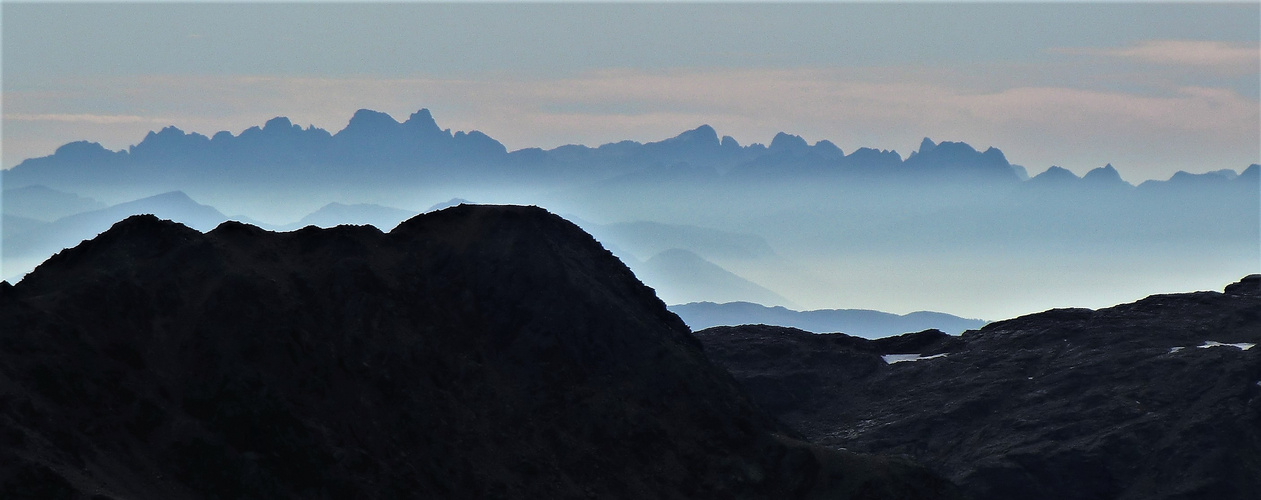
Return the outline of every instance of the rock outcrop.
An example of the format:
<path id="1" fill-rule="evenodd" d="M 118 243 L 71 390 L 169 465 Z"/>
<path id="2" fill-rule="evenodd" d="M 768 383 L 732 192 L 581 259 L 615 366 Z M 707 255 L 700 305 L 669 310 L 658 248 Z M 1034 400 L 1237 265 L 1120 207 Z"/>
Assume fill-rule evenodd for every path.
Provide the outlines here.
<path id="1" fill-rule="evenodd" d="M 928 332 L 872 341 L 837 334 L 817 335 L 798 330 L 760 326 L 714 328 L 697 333 L 711 358 L 731 371 L 756 400 L 816 442 L 838 449 L 908 456 L 953 479 L 974 499 L 1251 499 L 1261 490 L 1261 347 L 1261 275 L 1252 275 L 1220 292 L 1156 295 L 1136 302 L 1098 310 L 1074 309 L 1055 310 L 995 323 L 955 338 Z"/>

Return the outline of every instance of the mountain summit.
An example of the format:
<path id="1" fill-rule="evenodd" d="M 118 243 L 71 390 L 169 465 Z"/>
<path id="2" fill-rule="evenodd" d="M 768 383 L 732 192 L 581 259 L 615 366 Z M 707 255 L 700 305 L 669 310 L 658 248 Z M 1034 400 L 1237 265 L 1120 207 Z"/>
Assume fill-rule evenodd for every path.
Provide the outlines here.
<path id="1" fill-rule="evenodd" d="M 830 451 L 804 443 L 745 398 L 727 373 L 709 363 L 688 328 L 607 251 L 576 226 L 537 207 L 463 205 L 411 218 L 387 234 L 367 225 L 277 233 L 230 221 L 206 233 L 150 216 L 131 216 L 97 237 L 51 258 L 16 285 L 0 284 L 0 494 L 6 498 L 189 499 L 233 498 L 956 498 L 950 484 L 905 461 Z"/>

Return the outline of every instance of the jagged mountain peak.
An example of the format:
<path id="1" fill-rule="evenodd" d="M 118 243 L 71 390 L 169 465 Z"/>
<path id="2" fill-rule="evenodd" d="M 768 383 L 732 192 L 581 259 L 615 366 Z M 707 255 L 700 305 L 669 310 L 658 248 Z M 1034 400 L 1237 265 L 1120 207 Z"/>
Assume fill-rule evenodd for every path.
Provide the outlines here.
<path id="1" fill-rule="evenodd" d="M 1256 183 L 1261 176 L 1261 165 L 1257 164 L 1251 164 L 1236 178 L 1236 182 L 1245 182 Z"/>
<path id="2" fill-rule="evenodd" d="M 287 131 L 296 128 L 301 131 L 301 127 L 294 124 L 286 117 L 278 116 L 265 122 L 262 128 L 265 131 Z"/>
<path id="3" fill-rule="evenodd" d="M 64 155 L 70 157 L 74 157 L 78 156 L 87 157 L 101 153 L 112 153 L 113 151 L 109 150 L 98 142 L 92 142 L 84 140 L 67 143 L 59 147 L 55 151 L 54 155 Z"/>
<path id="4" fill-rule="evenodd" d="M 693 142 L 704 145 L 719 145 L 720 141 L 717 134 L 716 130 L 706 123 L 696 128 L 682 133 L 672 139 L 688 142 Z"/>
<path id="5" fill-rule="evenodd" d="M 1053 165 L 1043 172 L 1033 177 L 1030 181 L 1035 182 L 1068 183 L 1074 182 L 1080 179 L 1075 174 L 1067 169 Z"/>
<path id="6" fill-rule="evenodd" d="M 407 128 L 418 131 L 425 134 L 441 134 L 445 133 L 436 122 L 429 109 L 423 108 L 409 116 L 409 118 L 402 124 Z"/>
<path id="7" fill-rule="evenodd" d="M 366 109 L 360 109 L 355 112 L 345 128 L 336 135 L 355 132 L 372 133 L 391 131 L 397 128 L 401 124 L 387 113 Z"/>
<path id="8" fill-rule="evenodd" d="M 936 148 L 937 144 L 928 137 L 924 137 L 921 142 L 917 151 L 913 152 L 912 156 L 921 154 L 925 154 L 930 152 Z"/>
<path id="9" fill-rule="evenodd" d="M 1104 166 L 1093 169 L 1087 172 L 1082 178 L 1086 182 L 1102 185 L 1114 184 L 1119 185 L 1123 184 L 1128 185 L 1121 177 L 1118 171 L 1109 163 Z"/>
<path id="10" fill-rule="evenodd" d="M 146 138 L 157 136 L 157 137 L 170 136 L 181 136 L 186 135 L 184 131 L 173 125 L 168 125 L 155 132 L 151 131 L 147 134 Z"/>
<path id="11" fill-rule="evenodd" d="M 1010 165 L 1003 152 L 997 148 L 990 146 L 982 154 L 982 156 L 997 164 L 1001 164 Z"/>
<path id="12" fill-rule="evenodd" d="M 785 132 L 779 132 L 773 138 L 769 146 L 769 150 L 773 152 L 777 151 L 792 152 L 804 151 L 809 147 L 808 143 L 801 136 L 789 134 Z"/>

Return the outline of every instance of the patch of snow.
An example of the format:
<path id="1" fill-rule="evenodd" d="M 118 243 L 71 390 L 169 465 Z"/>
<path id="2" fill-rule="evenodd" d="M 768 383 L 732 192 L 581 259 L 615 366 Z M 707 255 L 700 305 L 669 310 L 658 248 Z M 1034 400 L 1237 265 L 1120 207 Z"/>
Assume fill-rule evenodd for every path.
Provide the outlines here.
<path id="1" fill-rule="evenodd" d="M 943 357 L 947 356 L 946 352 L 928 356 L 922 356 L 919 354 L 893 354 L 883 355 L 882 358 L 887 364 L 892 364 L 907 361 L 917 361 Z"/>
<path id="2" fill-rule="evenodd" d="M 1175 353 L 1185 348 L 1184 346 L 1177 346 L 1179 347 L 1174 347 L 1170 348 L 1169 353 Z"/>
<path id="3" fill-rule="evenodd" d="M 1214 341 L 1207 341 L 1202 345 L 1196 347 L 1201 348 L 1208 348 L 1213 347 L 1224 346 L 1235 347 L 1241 350 L 1246 350 L 1250 349 L 1256 345 L 1255 343 L 1244 343 L 1226 344 Z"/>

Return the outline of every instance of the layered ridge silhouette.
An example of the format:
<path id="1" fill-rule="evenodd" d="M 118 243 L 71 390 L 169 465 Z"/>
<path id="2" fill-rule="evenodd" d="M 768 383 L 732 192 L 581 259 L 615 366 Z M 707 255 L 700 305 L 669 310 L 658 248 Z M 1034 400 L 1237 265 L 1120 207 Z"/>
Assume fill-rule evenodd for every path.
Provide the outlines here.
<path id="1" fill-rule="evenodd" d="M 388 176 L 391 182 L 417 182 L 439 179 L 476 179 L 487 175 L 559 183 L 614 179 L 626 181 L 668 178 L 759 180 L 829 176 L 1006 185 L 1028 179 L 1024 167 L 1010 164 L 1001 150 L 992 147 L 980 152 L 964 142 L 935 142 L 927 138 L 906 158 L 895 151 L 860 148 L 846 154 L 827 139 L 811 145 L 799 136 L 781 132 L 767 146 L 760 144 L 743 145 L 705 125 L 658 142 L 621 141 L 596 147 L 570 145 L 547 150 L 532 148 L 510 151 L 494 139 L 478 131 L 463 132 L 440 128 L 428 109 L 422 109 L 401 122 L 384 113 L 363 109 L 356 112 L 343 129 L 334 133 L 311 126 L 303 128 L 280 116 L 235 135 L 225 131 L 208 136 L 170 126 L 151 133 L 129 149 L 112 151 L 87 140 L 64 144 L 50 156 L 28 159 L 4 173 L 7 187 L 42 185 L 57 189 L 104 183 L 153 184 L 179 190 L 182 182 L 301 183 L 332 180 L 371 184 L 377 176 Z M 1084 179 L 1092 185 L 1123 182 L 1110 165 Z M 1066 170 L 1054 168 L 1040 177 L 1070 174 Z M 1256 176 L 1228 171 L 1217 172 L 1223 177 Z M 1169 180 L 1176 183 L 1196 176 L 1185 173 Z"/>
<path id="2" fill-rule="evenodd" d="M 687 251 L 750 284 L 734 288 L 712 285 L 733 280 L 713 279 L 696 294 L 660 283 L 663 294 L 677 301 L 748 301 L 818 308 L 857 308 L 906 311 L 928 309 L 975 317 L 1006 317 L 1064 304 L 1102 306 L 1156 291 L 1205 286 L 1254 270 L 1261 229 L 1261 166 L 1220 170 L 1131 184 L 1110 164 L 1080 176 L 1056 166 L 1030 176 L 997 148 L 926 139 L 910 154 L 865 148 L 845 152 L 829 141 L 808 142 L 790 133 L 778 133 L 768 145 L 739 143 L 706 125 L 654 143 L 623 141 L 592 147 L 578 145 L 510 151 L 483 133 L 443 130 L 425 109 L 400 122 L 382 113 L 362 109 L 338 132 L 300 127 L 281 117 L 238 134 L 224 132 L 206 136 L 166 127 L 124 151 L 110 151 L 88 142 L 67 144 L 48 157 L 31 159 L 4 173 L 4 248 L 41 248 L 40 252 L 5 251 L 3 278 L 15 280 L 62 245 L 94 236 L 102 227 L 81 227 L 72 238 L 45 241 L 41 227 L 56 218 L 44 206 L 86 209 L 95 200 L 111 206 L 177 191 L 232 218 L 276 228 L 368 222 L 386 226 L 444 200 L 456 198 L 541 206 L 582 220 L 634 268 L 671 249 Z M 997 310 L 975 306 L 1011 302 Z"/>
<path id="3" fill-rule="evenodd" d="M 231 221 L 205 233 L 151 216 L 132 216 L 91 240 L 57 254 L 16 285 L 0 285 L 0 496 L 51 498 L 563 498 L 958 498 L 949 483 L 904 460 L 830 451 L 803 442 L 746 398 L 727 373 L 711 364 L 686 326 L 614 257 L 581 229 L 539 208 L 463 205 L 411 218 L 386 234 L 371 226 L 310 227 L 282 234 Z"/>

